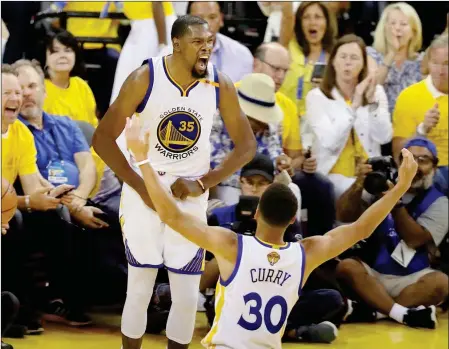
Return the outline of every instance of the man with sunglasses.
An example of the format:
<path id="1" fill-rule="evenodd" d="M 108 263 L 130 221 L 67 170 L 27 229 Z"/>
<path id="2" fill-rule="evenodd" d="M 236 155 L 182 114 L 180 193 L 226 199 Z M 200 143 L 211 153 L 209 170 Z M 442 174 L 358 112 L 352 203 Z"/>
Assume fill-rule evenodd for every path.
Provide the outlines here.
<path id="1" fill-rule="evenodd" d="M 434 180 L 438 164 L 437 149 L 434 143 L 421 135 L 408 140 L 404 147 L 412 153 L 418 164 L 418 170 L 409 190 L 388 216 L 379 226 L 368 248 L 372 253 L 372 258 L 355 259 L 351 258 L 342 261 L 337 268 L 337 274 L 346 281 L 369 307 L 353 307 L 359 319 L 372 320 L 388 317 L 412 327 L 436 328 L 435 307 L 443 303 L 448 295 L 448 276 L 432 268 L 431 263 L 439 253 L 438 248 L 446 236 L 449 226 L 447 213 L 449 204 L 448 198 L 435 187 Z M 363 187 L 364 176 L 372 170 L 370 165 L 366 164 L 361 167 L 359 178 L 337 202 L 337 219 L 344 222 L 355 221 L 371 203 L 379 198 L 365 198 Z M 418 317 L 412 315 L 420 306 L 427 307 L 432 319 L 422 314 Z M 363 253 L 364 257 L 371 253 Z"/>

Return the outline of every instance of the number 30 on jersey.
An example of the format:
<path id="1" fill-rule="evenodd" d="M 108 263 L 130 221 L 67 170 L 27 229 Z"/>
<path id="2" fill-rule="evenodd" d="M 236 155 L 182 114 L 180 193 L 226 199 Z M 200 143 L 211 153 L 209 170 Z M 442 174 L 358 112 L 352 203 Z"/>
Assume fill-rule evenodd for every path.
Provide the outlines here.
<path id="1" fill-rule="evenodd" d="M 254 321 L 247 321 L 242 315 L 238 321 L 238 325 L 247 330 L 252 331 L 256 331 L 264 324 L 268 331 L 273 334 L 278 333 L 281 329 L 286 321 L 288 309 L 286 300 L 282 297 L 278 295 L 270 298 L 262 310 L 263 304 L 261 296 L 258 293 L 252 292 L 247 294 L 243 297 L 246 304 L 253 301 L 254 303 L 250 305 L 249 314 Z M 280 306 L 281 310 L 281 314 L 277 324 L 273 324 L 271 317 L 274 306 Z"/>

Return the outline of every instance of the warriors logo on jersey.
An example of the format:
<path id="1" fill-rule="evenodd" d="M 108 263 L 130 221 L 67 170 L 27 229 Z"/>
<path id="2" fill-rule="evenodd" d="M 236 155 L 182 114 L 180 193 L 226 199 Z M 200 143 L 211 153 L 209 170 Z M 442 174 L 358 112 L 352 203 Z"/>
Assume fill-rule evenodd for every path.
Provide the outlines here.
<path id="1" fill-rule="evenodd" d="M 274 266 L 279 260 L 280 259 L 280 255 L 276 252 L 272 252 L 267 255 L 267 258 L 271 266 Z"/>
<path id="2" fill-rule="evenodd" d="M 196 145 L 201 133 L 201 126 L 199 121 L 193 114 L 186 111 L 176 111 L 178 112 L 171 113 L 164 117 L 159 124 L 157 132 L 159 143 L 168 151 L 175 153 L 184 153 Z"/>

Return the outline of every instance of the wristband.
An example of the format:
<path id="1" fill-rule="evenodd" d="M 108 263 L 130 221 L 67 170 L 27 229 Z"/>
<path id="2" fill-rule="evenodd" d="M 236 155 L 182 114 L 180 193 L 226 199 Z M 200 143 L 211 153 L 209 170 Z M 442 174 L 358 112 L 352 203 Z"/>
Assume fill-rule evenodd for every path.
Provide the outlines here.
<path id="1" fill-rule="evenodd" d="M 135 165 L 140 167 L 141 166 L 150 162 L 150 160 L 148 159 L 138 162 L 136 162 Z"/>
<path id="2" fill-rule="evenodd" d="M 25 197 L 25 203 L 27 212 L 30 212 L 28 213 L 32 212 L 30 205 L 30 197 L 31 196 L 27 195 Z"/>
<path id="3" fill-rule="evenodd" d="M 206 191 L 205 187 L 203 183 L 200 179 L 198 179 L 196 180 L 202 189 L 203 193 Z"/>

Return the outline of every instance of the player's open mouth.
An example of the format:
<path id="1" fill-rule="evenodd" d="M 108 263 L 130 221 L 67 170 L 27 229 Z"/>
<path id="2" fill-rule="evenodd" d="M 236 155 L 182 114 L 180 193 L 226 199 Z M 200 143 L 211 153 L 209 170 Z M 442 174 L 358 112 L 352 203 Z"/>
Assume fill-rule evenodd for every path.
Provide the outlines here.
<path id="1" fill-rule="evenodd" d="M 205 70 L 207 68 L 207 64 L 208 62 L 209 56 L 205 55 L 199 57 L 197 63 L 198 61 L 198 66 L 201 70 Z"/>

